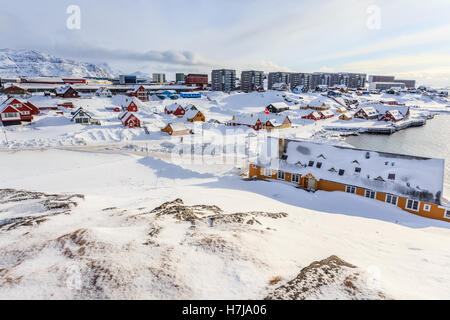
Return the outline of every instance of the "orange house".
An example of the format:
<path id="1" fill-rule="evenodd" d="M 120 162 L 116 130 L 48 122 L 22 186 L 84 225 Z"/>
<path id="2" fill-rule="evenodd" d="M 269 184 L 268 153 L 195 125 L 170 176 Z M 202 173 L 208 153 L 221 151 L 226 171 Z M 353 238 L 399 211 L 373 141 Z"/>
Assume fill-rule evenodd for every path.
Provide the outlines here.
<path id="1" fill-rule="evenodd" d="M 276 150 L 272 156 L 271 166 L 265 165 L 266 161 L 257 161 L 249 165 L 249 176 L 258 178 L 279 180 L 297 185 L 306 190 L 314 192 L 320 190 L 332 192 L 336 191 L 345 192 L 388 203 L 410 213 L 428 218 L 450 222 L 450 204 L 444 203 L 442 195 L 444 171 L 444 160 L 350 148 L 310 142 L 310 141 L 269 138 L 267 143 L 272 146 L 271 150 Z"/>

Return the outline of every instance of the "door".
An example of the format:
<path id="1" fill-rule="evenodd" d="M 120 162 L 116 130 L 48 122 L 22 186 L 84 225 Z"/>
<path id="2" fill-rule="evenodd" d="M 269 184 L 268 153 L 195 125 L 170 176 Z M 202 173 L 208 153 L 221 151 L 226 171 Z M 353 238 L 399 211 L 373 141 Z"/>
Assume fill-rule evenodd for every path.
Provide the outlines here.
<path id="1" fill-rule="evenodd" d="M 308 181 L 307 190 L 311 191 L 315 191 L 316 180 L 313 178 L 309 178 Z"/>

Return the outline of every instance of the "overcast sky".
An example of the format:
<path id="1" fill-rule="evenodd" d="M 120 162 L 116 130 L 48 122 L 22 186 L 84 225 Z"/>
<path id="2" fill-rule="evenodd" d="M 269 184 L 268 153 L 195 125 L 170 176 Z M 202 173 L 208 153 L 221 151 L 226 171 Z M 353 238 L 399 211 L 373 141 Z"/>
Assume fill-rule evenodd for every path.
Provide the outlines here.
<path id="1" fill-rule="evenodd" d="M 320 1 L 298 0 L 269 1 L 263 0 L 163 0 L 144 0 L 122 1 L 108 0 L 83 1 L 71 0 L 9 1 L 1 0 L 0 25 L 0 47 L 21 49 L 38 49 L 57 56 L 91 62 L 106 62 L 114 68 L 127 73 L 138 71 L 149 73 L 166 71 L 169 79 L 174 79 L 174 72 L 209 72 L 213 68 L 256 69 L 266 71 L 297 71 L 301 72 L 334 71 L 363 72 L 369 74 L 391 74 L 400 78 L 417 79 L 421 85 L 450 86 L 450 0 L 371 0 L 327 0 Z M 73 4 L 78 5 L 81 11 L 80 30 L 67 28 L 67 7 Z"/>

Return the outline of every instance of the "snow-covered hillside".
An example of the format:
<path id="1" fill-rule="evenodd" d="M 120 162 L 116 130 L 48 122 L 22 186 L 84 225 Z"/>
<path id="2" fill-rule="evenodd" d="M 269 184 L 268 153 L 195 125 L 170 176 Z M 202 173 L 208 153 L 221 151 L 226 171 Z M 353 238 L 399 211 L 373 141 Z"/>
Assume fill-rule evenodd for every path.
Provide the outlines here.
<path id="1" fill-rule="evenodd" d="M 113 77 L 112 71 L 107 64 L 96 65 L 91 63 L 81 62 L 60 58 L 34 50 L 24 50 L 0 49 L 0 77 L 16 77 L 25 76 L 29 77 L 46 76 L 79 77 Z"/>
<path id="2" fill-rule="evenodd" d="M 3 171 L 0 186 L 0 299 L 36 298 L 53 299 L 365 299 L 450 299 L 450 251 L 445 245 L 450 234 L 450 224 L 409 214 L 396 207 L 352 194 L 320 192 L 310 193 L 283 182 L 248 181 L 238 176 L 231 166 L 204 163 L 176 165 L 160 159 L 123 153 L 104 153 L 53 150 L 9 152 L 1 154 L 0 165 L 9 169 Z M 208 220 L 211 216 L 215 220 L 211 226 Z"/>

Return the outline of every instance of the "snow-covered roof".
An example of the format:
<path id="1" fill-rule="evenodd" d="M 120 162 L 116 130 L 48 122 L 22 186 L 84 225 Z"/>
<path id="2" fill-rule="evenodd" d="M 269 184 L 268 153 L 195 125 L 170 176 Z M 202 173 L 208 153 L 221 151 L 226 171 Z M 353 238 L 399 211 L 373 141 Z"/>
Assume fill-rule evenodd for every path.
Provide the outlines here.
<path id="1" fill-rule="evenodd" d="M 127 107 L 133 102 L 137 105 L 135 106 L 141 107 L 141 102 L 136 98 L 123 95 L 116 95 L 118 96 L 114 96 L 114 103 L 117 105 L 124 106 L 122 107 Z"/>
<path id="2" fill-rule="evenodd" d="M 269 106 L 271 105 L 277 109 L 282 109 L 286 108 L 289 109 L 289 107 L 286 103 L 282 102 L 277 102 L 275 103 L 271 103 Z"/>
<path id="3" fill-rule="evenodd" d="M 58 94 L 64 94 L 72 87 L 69 85 L 66 86 L 57 88 L 56 87 L 55 92 Z"/>
<path id="4" fill-rule="evenodd" d="M 255 115 L 249 114 L 242 114 L 238 115 L 235 115 L 233 120 L 228 121 L 228 123 L 234 123 L 238 124 L 254 126 L 259 119 L 260 121 L 260 114 L 253 114 Z"/>
<path id="5" fill-rule="evenodd" d="M 194 118 L 197 114 L 197 113 L 201 111 L 197 110 L 190 109 L 188 110 L 187 110 L 184 116 L 186 119 L 190 119 Z"/>
<path id="6" fill-rule="evenodd" d="M 304 175 L 310 173 L 318 179 L 323 179 L 349 185 L 356 186 L 384 193 L 390 193 L 413 199 L 435 203 L 440 203 L 442 195 L 444 175 L 444 159 L 428 158 L 358 149 L 327 144 L 323 144 L 302 140 L 285 140 L 285 151 L 283 160 L 278 159 L 278 138 L 268 138 L 268 142 L 275 154 L 269 155 L 262 153 L 258 159 L 258 165 L 284 171 Z M 356 168 L 360 168 L 360 172 L 357 172 Z"/>
<path id="7" fill-rule="evenodd" d="M 176 103 L 174 103 L 165 107 L 168 111 L 174 112 L 175 111 L 180 107 L 182 106 Z"/>
<path id="8" fill-rule="evenodd" d="M 16 100 L 20 102 L 20 103 L 24 103 L 23 102 L 16 98 L 12 97 L 13 98 L 10 98 L 4 101 L 0 106 L 0 113 L 1 113 L 9 106 L 12 101 Z M 14 106 L 13 108 L 15 109 Z M 18 111 L 17 108 L 16 110 Z"/>
<path id="9" fill-rule="evenodd" d="M 390 110 L 386 111 L 389 112 L 395 120 L 401 120 L 403 119 L 403 115 L 397 110 L 393 109 L 395 110 Z"/>
<path id="10" fill-rule="evenodd" d="M 334 113 L 330 110 L 323 110 L 325 111 L 321 111 L 321 112 L 325 117 L 334 116 Z"/>
<path id="11" fill-rule="evenodd" d="M 378 114 L 377 110 L 373 107 L 362 107 L 361 110 L 363 110 L 369 117 L 372 116 L 376 116 Z"/>

